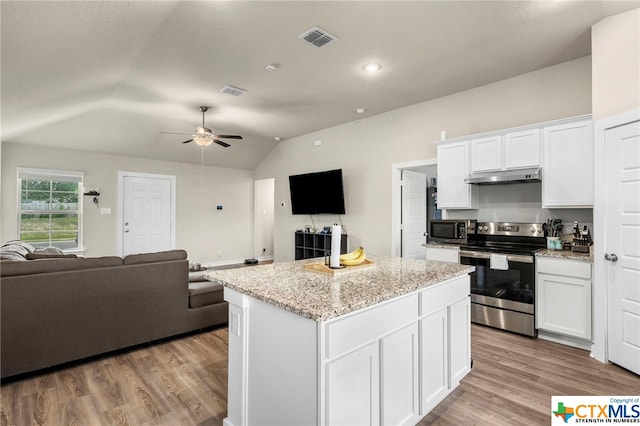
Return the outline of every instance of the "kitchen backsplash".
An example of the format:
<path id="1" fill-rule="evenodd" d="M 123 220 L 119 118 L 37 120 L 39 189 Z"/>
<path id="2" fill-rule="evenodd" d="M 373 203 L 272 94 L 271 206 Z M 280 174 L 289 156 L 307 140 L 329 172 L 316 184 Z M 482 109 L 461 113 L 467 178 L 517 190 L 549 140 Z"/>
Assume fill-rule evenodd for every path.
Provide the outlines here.
<path id="1" fill-rule="evenodd" d="M 508 221 L 530 223 L 544 223 L 549 219 L 561 219 L 564 225 L 563 234 L 571 234 L 574 221 L 578 221 L 580 226 L 587 225 L 591 231 L 593 237 L 593 209 L 542 209 L 541 183 L 522 183 L 520 184 L 479 186 L 479 201 L 477 210 L 447 210 L 447 218 L 454 219 L 475 219 L 479 221 L 502 222 Z"/>

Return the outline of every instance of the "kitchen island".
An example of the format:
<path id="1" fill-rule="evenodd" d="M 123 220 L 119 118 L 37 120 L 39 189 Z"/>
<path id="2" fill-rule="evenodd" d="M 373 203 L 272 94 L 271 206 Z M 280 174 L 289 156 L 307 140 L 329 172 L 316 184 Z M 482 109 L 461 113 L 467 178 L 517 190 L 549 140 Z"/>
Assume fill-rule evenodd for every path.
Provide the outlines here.
<path id="1" fill-rule="evenodd" d="M 470 370 L 469 274 L 474 267 L 442 262 L 373 256 L 374 267 L 334 276 L 306 270 L 303 265 L 318 259 L 208 272 L 207 279 L 224 284 L 225 300 L 229 301 L 229 381 L 226 425 L 306 425 L 415 424 L 449 394 Z"/>

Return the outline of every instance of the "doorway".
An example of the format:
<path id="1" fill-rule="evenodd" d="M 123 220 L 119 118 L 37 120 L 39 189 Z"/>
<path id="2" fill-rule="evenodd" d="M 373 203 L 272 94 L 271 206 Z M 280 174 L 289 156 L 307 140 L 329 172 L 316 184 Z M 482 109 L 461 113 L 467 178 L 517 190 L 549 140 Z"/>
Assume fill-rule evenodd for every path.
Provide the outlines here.
<path id="1" fill-rule="evenodd" d="M 175 176 L 130 172 L 118 172 L 118 210 L 117 239 L 118 255 L 123 256 L 134 253 L 145 253 L 169 250 L 175 248 L 175 224 L 176 218 L 175 201 L 176 181 Z"/>
<path id="2" fill-rule="evenodd" d="M 426 195 L 429 182 L 436 177 L 436 159 L 426 159 L 416 161 L 392 164 L 392 186 L 391 193 L 392 197 L 391 228 L 392 232 L 391 251 L 391 256 L 400 257 L 414 257 L 424 259 L 426 255 L 426 251 L 422 244 L 426 243 L 427 211 Z M 403 175 L 412 177 L 409 184 L 412 188 L 405 188 L 403 181 Z M 420 192 L 415 186 L 419 177 L 421 181 L 424 176 L 424 187 Z M 424 202 L 416 201 L 415 197 L 419 196 L 418 192 L 424 194 Z M 424 217 L 424 220 L 418 218 L 419 224 L 415 219 L 419 217 Z M 414 204 L 409 208 L 407 204 Z M 416 206 L 420 206 L 419 211 Z"/>
<path id="3" fill-rule="evenodd" d="M 255 180 L 254 185 L 254 227 L 252 249 L 252 255 L 254 259 L 263 260 L 272 260 L 274 256 L 274 195 L 275 179 L 269 178 L 265 179 Z"/>

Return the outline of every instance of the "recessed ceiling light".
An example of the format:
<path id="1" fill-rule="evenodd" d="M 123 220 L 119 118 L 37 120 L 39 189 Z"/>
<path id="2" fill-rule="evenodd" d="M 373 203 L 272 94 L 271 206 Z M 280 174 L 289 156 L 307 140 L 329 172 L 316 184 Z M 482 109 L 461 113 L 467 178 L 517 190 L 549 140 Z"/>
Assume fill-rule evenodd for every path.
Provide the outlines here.
<path id="1" fill-rule="evenodd" d="M 274 140 L 278 142 L 281 141 L 281 137 L 277 136 L 276 137 L 275 135 Z"/>
<path id="2" fill-rule="evenodd" d="M 372 73 L 374 73 L 380 70 L 382 66 L 380 64 L 374 63 L 370 63 L 363 65 L 362 69 L 363 68 L 366 71 Z"/>
<path id="3" fill-rule="evenodd" d="M 273 63 L 268 65 L 265 68 L 265 70 L 270 72 L 275 71 L 279 68 L 280 68 L 280 65 L 278 64 Z"/>
<path id="4" fill-rule="evenodd" d="M 367 110 L 364 108 L 356 108 L 355 111 L 358 114 L 362 114 Z"/>

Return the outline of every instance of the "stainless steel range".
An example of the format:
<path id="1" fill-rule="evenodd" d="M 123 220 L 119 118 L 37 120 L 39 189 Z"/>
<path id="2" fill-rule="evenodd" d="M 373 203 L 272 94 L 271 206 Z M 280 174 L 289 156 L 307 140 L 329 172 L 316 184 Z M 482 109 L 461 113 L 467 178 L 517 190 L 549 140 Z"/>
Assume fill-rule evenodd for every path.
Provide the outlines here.
<path id="1" fill-rule="evenodd" d="M 460 263 L 475 266 L 476 270 L 471 276 L 471 321 L 490 326 L 530 336 L 536 336 L 535 319 L 535 252 L 545 248 L 546 242 L 542 224 L 503 222 L 477 222 L 476 234 L 468 234 L 468 243 L 460 247 Z"/>

